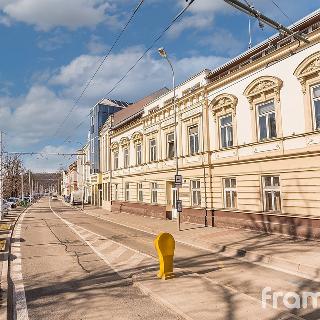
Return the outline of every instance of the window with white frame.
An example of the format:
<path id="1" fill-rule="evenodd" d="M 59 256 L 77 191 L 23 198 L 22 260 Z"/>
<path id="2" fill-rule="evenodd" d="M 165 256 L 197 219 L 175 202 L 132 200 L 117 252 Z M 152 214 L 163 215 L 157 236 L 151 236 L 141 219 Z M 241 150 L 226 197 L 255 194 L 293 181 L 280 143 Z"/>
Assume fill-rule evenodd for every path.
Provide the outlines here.
<path id="1" fill-rule="evenodd" d="M 157 159 L 157 154 L 156 139 L 150 139 L 149 142 L 150 158 L 150 162 L 158 160 Z"/>
<path id="2" fill-rule="evenodd" d="M 117 170 L 119 167 L 119 152 L 117 151 L 116 150 L 113 154 L 113 158 L 114 162 L 113 160 L 114 166 L 114 170 Z"/>
<path id="3" fill-rule="evenodd" d="M 142 147 L 141 143 L 137 143 L 139 144 L 136 144 L 136 165 L 141 165 L 142 161 Z"/>
<path id="4" fill-rule="evenodd" d="M 124 168 L 128 168 L 129 164 L 129 150 L 128 148 L 124 148 L 123 151 Z"/>
<path id="5" fill-rule="evenodd" d="M 130 186 L 129 182 L 126 182 L 125 185 L 125 191 L 124 189 L 125 193 L 125 201 L 129 201 L 130 189 L 129 190 Z"/>
<path id="6" fill-rule="evenodd" d="M 158 183 L 154 182 L 152 182 L 151 185 L 151 203 L 155 203 L 154 204 L 158 202 Z"/>
<path id="7" fill-rule="evenodd" d="M 137 183 L 137 199 L 139 202 L 143 202 L 143 184 L 141 183 Z"/>
<path id="8" fill-rule="evenodd" d="M 170 132 L 172 133 L 167 134 L 167 158 L 173 158 L 175 155 L 175 141 L 174 132 Z"/>
<path id="9" fill-rule="evenodd" d="M 280 212 L 281 210 L 281 203 L 280 182 L 280 177 L 278 176 L 264 176 L 262 177 L 263 189 L 264 207 L 264 211 L 275 211 Z"/>
<path id="10" fill-rule="evenodd" d="M 220 134 L 220 143 L 222 148 L 230 147 L 233 146 L 233 134 L 232 119 L 232 115 L 230 114 L 226 115 L 219 118 Z"/>
<path id="11" fill-rule="evenodd" d="M 320 84 L 314 86 L 311 88 L 312 92 L 313 112 L 314 126 L 315 131 L 320 129 Z"/>
<path id="12" fill-rule="evenodd" d="M 191 180 L 191 200 L 192 206 L 200 206 L 201 204 L 201 195 L 200 180 Z"/>
<path id="13" fill-rule="evenodd" d="M 224 207 L 227 208 L 237 208 L 237 197 L 236 182 L 236 178 L 225 178 L 223 179 L 224 193 Z"/>
<path id="14" fill-rule="evenodd" d="M 274 100 L 270 100 L 264 103 L 256 105 L 257 109 L 258 132 L 259 140 L 261 141 L 263 140 L 277 137 L 276 120 L 276 116 Z"/>
<path id="15" fill-rule="evenodd" d="M 189 127 L 188 131 L 189 139 L 189 152 L 191 155 L 199 152 L 199 139 L 198 126 L 191 126 L 193 127 Z"/>

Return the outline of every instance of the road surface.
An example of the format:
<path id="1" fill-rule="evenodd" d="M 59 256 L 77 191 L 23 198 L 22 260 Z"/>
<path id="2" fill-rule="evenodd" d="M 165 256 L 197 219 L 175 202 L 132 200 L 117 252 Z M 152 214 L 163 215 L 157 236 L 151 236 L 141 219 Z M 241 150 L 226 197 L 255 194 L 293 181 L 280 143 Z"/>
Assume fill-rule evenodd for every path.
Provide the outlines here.
<path id="1" fill-rule="evenodd" d="M 153 244 L 154 235 L 109 222 L 86 214 L 59 201 L 51 201 L 47 198 L 43 198 L 26 212 L 22 222 L 18 223 L 15 233 L 11 278 L 16 282 L 14 300 L 17 306 L 17 318 L 24 319 L 171 319 L 180 319 L 177 314 L 143 294 L 133 284 L 132 275 L 141 274 L 147 270 L 154 270 L 155 275 L 158 265 Z M 272 287 L 273 291 L 287 291 L 298 292 L 319 290 L 319 283 L 271 269 L 177 243 L 176 247 L 175 266 L 208 280 L 209 285 L 211 280 L 226 288 L 240 292 L 254 300 L 256 304 L 261 304 L 261 292 L 264 287 Z M 289 310 L 298 316 L 291 319 L 320 319 L 319 312 L 309 309 Z M 231 296 L 225 298 L 231 311 L 237 307 Z M 279 300 L 279 310 L 285 310 Z M 247 319 L 256 319 L 254 313 Z"/>

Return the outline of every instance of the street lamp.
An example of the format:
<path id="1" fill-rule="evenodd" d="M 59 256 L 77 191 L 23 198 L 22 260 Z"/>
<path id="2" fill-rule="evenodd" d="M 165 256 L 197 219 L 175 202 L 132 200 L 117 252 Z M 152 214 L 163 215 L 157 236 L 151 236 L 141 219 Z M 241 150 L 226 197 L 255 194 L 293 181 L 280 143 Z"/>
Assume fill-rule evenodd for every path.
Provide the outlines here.
<path id="1" fill-rule="evenodd" d="M 167 60 L 167 61 L 170 66 L 172 73 L 172 77 L 173 97 L 174 119 L 175 125 L 175 138 L 174 142 L 175 146 L 175 150 L 176 170 L 175 180 L 176 194 L 175 208 L 177 211 L 177 221 L 178 229 L 180 232 L 180 207 L 178 211 L 179 195 L 179 187 L 177 183 L 177 178 L 179 175 L 178 153 L 177 142 L 177 136 L 178 138 L 177 129 L 177 114 L 176 105 L 175 100 L 176 102 L 175 85 L 175 75 L 173 66 L 171 62 L 168 57 L 167 53 L 163 47 L 162 47 L 158 49 L 158 51 L 161 57 Z"/>

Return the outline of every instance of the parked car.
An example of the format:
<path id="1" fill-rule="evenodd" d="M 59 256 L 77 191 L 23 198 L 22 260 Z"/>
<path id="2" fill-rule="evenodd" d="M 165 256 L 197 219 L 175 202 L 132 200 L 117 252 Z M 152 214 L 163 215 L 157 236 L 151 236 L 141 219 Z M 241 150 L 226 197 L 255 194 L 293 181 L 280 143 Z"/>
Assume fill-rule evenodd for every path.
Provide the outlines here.
<path id="1" fill-rule="evenodd" d="M 6 200 L 8 204 L 10 207 L 11 208 L 15 208 L 17 205 L 19 198 L 9 197 L 11 198 L 9 198 Z"/>
<path id="2" fill-rule="evenodd" d="M 5 200 L 3 199 L 2 205 L 2 209 L 6 211 L 7 210 L 11 209 L 11 205 Z"/>

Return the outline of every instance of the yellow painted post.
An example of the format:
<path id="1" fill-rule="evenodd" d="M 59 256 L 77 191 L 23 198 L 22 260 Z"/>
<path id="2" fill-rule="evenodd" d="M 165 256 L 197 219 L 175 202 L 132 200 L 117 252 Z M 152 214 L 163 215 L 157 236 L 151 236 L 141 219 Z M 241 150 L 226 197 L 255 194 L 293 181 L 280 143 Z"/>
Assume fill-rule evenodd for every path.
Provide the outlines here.
<path id="1" fill-rule="evenodd" d="M 159 263 L 160 269 L 157 275 L 160 278 L 165 280 L 173 277 L 173 261 L 175 246 L 175 241 L 172 235 L 168 233 L 160 233 L 154 241 L 154 244 L 158 254 L 159 259 Z"/>

